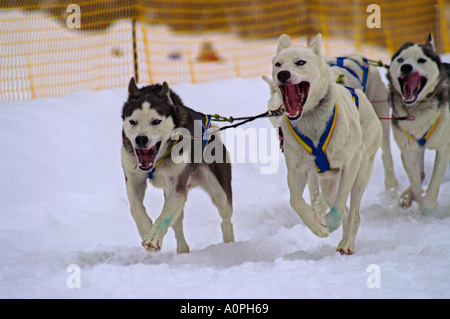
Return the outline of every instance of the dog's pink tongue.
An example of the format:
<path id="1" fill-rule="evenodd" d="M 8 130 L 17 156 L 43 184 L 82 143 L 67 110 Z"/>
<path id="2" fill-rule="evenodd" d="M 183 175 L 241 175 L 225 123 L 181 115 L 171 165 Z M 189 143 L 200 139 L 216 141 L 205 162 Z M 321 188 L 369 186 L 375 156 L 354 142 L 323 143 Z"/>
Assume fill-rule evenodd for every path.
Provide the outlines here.
<path id="1" fill-rule="evenodd" d="M 153 159 L 154 151 L 151 149 L 137 149 L 137 153 L 140 167 L 146 169 L 144 168 L 149 168 L 153 166 Z"/>
<path id="2" fill-rule="evenodd" d="M 283 99 L 287 114 L 291 117 L 295 117 L 302 112 L 302 105 L 301 101 L 302 97 L 298 84 L 284 84 L 279 87 L 282 93 Z"/>
<path id="3" fill-rule="evenodd" d="M 403 82 L 403 98 L 407 101 L 408 101 L 412 100 L 416 91 L 417 91 L 420 86 L 421 81 L 421 77 L 419 72 L 415 72 L 410 76 L 406 76 L 402 78 Z"/>

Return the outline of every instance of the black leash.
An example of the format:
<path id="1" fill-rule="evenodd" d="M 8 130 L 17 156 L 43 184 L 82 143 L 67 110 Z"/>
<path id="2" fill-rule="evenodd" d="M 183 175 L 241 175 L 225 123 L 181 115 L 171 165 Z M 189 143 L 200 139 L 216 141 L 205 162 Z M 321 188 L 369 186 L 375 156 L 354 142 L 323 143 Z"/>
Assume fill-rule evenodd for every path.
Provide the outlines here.
<path id="1" fill-rule="evenodd" d="M 267 117 L 269 116 L 269 112 L 268 111 L 266 112 L 255 116 L 247 117 L 240 117 L 236 118 L 230 117 L 230 121 L 231 123 L 236 120 L 243 120 L 243 121 L 232 125 L 224 126 L 219 129 L 221 131 L 226 129 L 233 128 L 237 127 L 262 117 Z"/>
<path id="2" fill-rule="evenodd" d="M 409 116 L 399 117 L 377 117 L 381 120 L 389 120 L 406 121 L 413 121 L 415 120 L 415 116 L 411 115 L 407 115 Z"/>
<path id="3" fill-rule="evenodd" d="M 230 128 L 234 128 L 255 120 L 259 118 L 275 116 L 279 116 L 282 115 L 282 106 L 280 106 L 280 108 L 276 110 L 270 110 L 255 116 L 235 117 L 237 118 L 231 117 L 224 117 L 217 114 L 211 115 L 211 121 L 228 122 L 232 123 L 235 121 L 241 121 L 241 122 L 231 125 L 224 126 L 217 129 L 214 131 L 220 131 L 225 130 Z"/>
<path id="4" fill-rule="evenodd" d="M 283 111 L 283 107 L 281 105 L 280 108 L 276 110 L 272 111 L 270 110 L 255 116 L 235 117 L 237 118 L 231 117 L 224 117 L 218 114 L 211 115 L 211 121 L 224 122 L 228 122 L 232 123 L 235 121 L 241 121 L 241 122 L 231 125 L 224 126 L 213 130 L 210 134 L 214 134 L 214 132 L 218 131 L 222 131 L 231 128 L 235 128 L 260 118 L 266 117 L 281 116 Z M 399 117 L 377 117 L 381 120 L 388 120 L 407 121 L 411 121 L 415 120 L 415 117 L 410 115 L 411 116 Z"/>
<path id="5" fill-rule="evenodd" d="M 383 67 L 387 69 L 389 69 L 389 65 L 388 64 L 384 64 L 381 60 L 375 60 L 367 59 L 369 65 L 375 66 L 378 67 Z"/>

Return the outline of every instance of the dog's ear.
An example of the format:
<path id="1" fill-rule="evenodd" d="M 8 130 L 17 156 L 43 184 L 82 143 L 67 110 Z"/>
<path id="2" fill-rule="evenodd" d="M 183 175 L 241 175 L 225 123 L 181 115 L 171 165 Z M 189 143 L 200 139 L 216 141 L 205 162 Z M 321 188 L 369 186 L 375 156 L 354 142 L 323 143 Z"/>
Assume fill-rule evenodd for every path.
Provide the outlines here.
<path id="1" fill-rule="evenodd" d="M 273 80 L 268 77 L 264 75 L 263 74 L 262 78 L 269 86 L 271 93 L 275 93 L 276 91 L 276 87 L 274 83 L 273 84 Z"/>
<path id="2" fill-rule="evenodd" d="M 285 49 L 292 46 L 291 42 L 291 38 L 287 35 L 285 34 L 283 34 L 279 37 L 278 42 L 277 53 L 284 49 Z"/>
<path id="3" fill-rule="evenodd" d="M 435 48 L 434 39 L 431 33 L 429 33 L 427 41 L 425 45 L 425 47 L 429 47 L 432 51 L 435 51 Z"/>
<path id="4" fill-rule="evenodd" d="M 171 93 L 168 83 L 164 81 L 160 90 L 158 94 L 159 97 L 163 99 L 167 99 L 168 103 L 173 106 L 174 104 L 170 96 L 170 91 Z"/>
<path id="5" fill-rule="evenodd" d="M 137 97 L 139 94 L 139 90 L 136 84 L 134 77 L 133 76 L 130 80 L 128 88 L 129 97 Z"/>
<path id="6" fill-rule="evenodd" d="M 318 33 L 314 39 L 312 41 L 308 47 L 310 50 L 311 48 L 313 52 L 317 54 L 320 54 L 320 52 L 322 41 L 322 37 L 321 33 Z"/>

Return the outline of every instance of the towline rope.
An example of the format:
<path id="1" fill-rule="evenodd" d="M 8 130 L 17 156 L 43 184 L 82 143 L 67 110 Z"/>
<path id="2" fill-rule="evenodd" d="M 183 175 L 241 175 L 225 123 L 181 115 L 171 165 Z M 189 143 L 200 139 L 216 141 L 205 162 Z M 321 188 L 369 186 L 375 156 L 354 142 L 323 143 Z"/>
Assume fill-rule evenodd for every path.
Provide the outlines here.
<path id="1" fill-rule="evenodd" d="M 259 118 L 277 116 L 281 116 L 283 111 L 284 111 L 282 106 L 281 106 L 276 110 L 270 110 L 260 114 L 254 116 L 236 117 L 225 117 L 218 114 L 216 114 L 210 115 L 211 119 L 211 121 L 224 122 L 228 122 L 232 123 L 235 121 L 241 121 L 241 122 L 231 125 L 224 126 L 215 130 L 215 131 L 219 130 L 220 131 L 230 128 L 234 128 L 255 120 Z"/>
<path id="2" fill-rule="evenodd" d="M 208 115 L 211 117 L 211 121 L 222 122 L 227 122 L 232 123 L 235 121 L 241 121 L 241 122 L 231 125 L 224 126 L 213 130 L 214 131 L 220 131 L 225 130 L 231 128 L 235 128 L 242 125 L 255 120 L 259 118 L 268 117 L 280 116 L 283 114 L 284 110 L 281 105 L 280 108 L 276 110 L 270 110 L 260 114 L 253 116 L 235 117 L 229 116 L 231 117 L 225 117 L 218 114 Z M 387 120 L 408 121 L 412 121 L 416 118 L 412 115 L 401 117 L 377 117 L 381 120 Z"/>

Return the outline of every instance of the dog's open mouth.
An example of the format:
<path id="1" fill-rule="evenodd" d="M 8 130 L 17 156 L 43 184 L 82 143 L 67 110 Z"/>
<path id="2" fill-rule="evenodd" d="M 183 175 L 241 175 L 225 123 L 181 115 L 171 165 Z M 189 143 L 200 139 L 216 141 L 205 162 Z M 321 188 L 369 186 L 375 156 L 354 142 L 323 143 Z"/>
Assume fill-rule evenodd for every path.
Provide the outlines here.
<path id="1" fill-rule="evenodd" d="M 302 114 L 304 105 L 305 105 L 308 95 L 310 86 L 309 82 L 304 81 L 297 84 L 283 84 L 279 86 L 282 94 L 285 107 L 288 118 L 294 120 L 300 118 Z"/>
<path id="2" fill-rule="evenodd" d="M 161 142 L 157 142 L 153 147 L 146 149 L 148 148 L 135 148 L 135 153 L 137 157 L 138 161 L 138 165 L 140 170 L 145 172 L 149 172 L 154 166 L 157 155 L 158 155 L 161 144 Z"/>
<path id="3" fill-rule="evenodd" d="M 419 72 L 414 72 L 412 75 L 399 77 L 398 79 L 402 92 L 402 99 L 405 104 L 412 104 L 416 101 L 418 96 L 426 84 L 428 79 L 422 76 L 421 76 Z"/>

